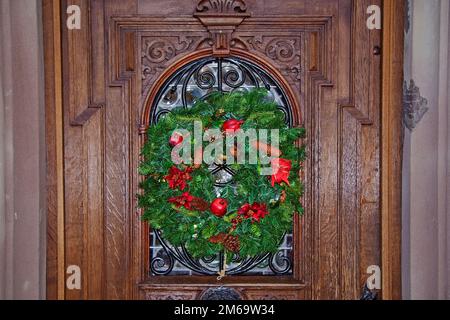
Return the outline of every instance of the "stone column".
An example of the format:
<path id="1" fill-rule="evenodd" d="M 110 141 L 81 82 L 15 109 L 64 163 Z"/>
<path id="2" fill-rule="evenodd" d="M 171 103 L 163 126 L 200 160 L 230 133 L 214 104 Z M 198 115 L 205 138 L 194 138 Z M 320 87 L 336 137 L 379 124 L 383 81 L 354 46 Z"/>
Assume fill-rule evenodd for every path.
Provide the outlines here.
<path id="1" fill-rule="evenodd" d="M 450 159 L 448 151 L 448 76 L 449 0 L 410 0 L 410 29 L 406 37 L 405 56 L 405 78 L 410 89 L 415 89 L 409 83 L 410 78 L 414 80 L 416 93 L 427 99 L 428 110 L 420 121 L 409 121 L 410 130 L 405 130 L 403 196 L 403 288 L 404 298 L 419 299 L 446 299 L 448 294 L 448 280 L 447 273 L 448 263 L 447 246 L 448 222 L 448 191 L 449 181 L 448 163 Z M 416 111 L 416 120 L 420 120 L 420 111 Z"/>
<path id="2" fill-rule="evenodd" d="M 0 96 L 2 138 L 0 156 L 1 161 L 0 166 L 3 175 L 0 189 L 4 188 L 5 197 L 0 198 L 1 209 L 0 218 L 0 297 L 8 299 L 37 299 L 45 296 L 45 204 L 45 187 L 44 170 L 45 166 L 43 61 L 41 7 L 41 0 L 1 0 L 0 5 L 0 52 L 1 64 L 0 75 L 3 89 Z"/>

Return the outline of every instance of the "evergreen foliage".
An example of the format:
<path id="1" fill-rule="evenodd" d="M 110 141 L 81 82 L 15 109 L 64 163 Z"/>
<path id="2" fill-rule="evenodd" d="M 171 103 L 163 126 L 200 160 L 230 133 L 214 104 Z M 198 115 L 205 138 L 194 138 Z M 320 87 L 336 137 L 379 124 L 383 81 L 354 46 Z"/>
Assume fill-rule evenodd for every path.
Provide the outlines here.
<path id="1" fill-rule="evenodd" d="M 204 101 L 199 101 L 190 109 L 177 108 L 148 129 L 146 142 L 142 150 L 142 162 L 138 172 L 146 178 L 141 184 L 142 194 L 138 196 L 139 207 L 143 209 L 142 219 L 149 222 L 152 228 L 161 230 L 164 238 L 176 246 L 184 244 L 192 255 L 197 258 L 212 256 L 225 248 L 223 244 L 210 242 L 210 238 L 221 233 L 231 234 L 238 237 L 240 242 L 240 257 L 253 256 L 270 252 L 276 252 L 282 238 L 292 227 L 294 214 L 304 214 L 300 200 L 303 190 L 303 185 L 299 175 L 300 167 L 306 156 L 304 146 L 298 147 L 298 140 L 305 137 L 305 130 L 301 128 L 288 128 L 285 123 L 283 114 L 274 103 L 266 99 L 267 94 L 266 90 L 255 90 L 248 93 L 213 94 Z M 228 213 L 222 218 L 215 216 L 209 211 L 189 211 L 183 207 L 178 208 L 168 201 L 171 197 L 176 197 L 187 192 L 210 203 L 217 197 L 214 186 L 215 180 L 205 163 L 191 172 L 192 180 L 188 181 L 186 190 L 171 189 L 164 178 L 174 165 L 171 159 L 172 148 L 168 142 L 175 130 L 185 129 L 193 133 L 193 121 L 201 121 L 204 128 L 221 128 L 224 122 L 229 119 L 243 120 L 242 129 L 279 129 L 281 157 L 292 161 L 292 167 L 289 177 L 290 187 L 286 183 L 271 185 L 270 176 L 259 175 L 260 165 L 241 164 L 233 164 L 232 168 L 236 173 L 233 182 L 222 190 L 221 197 L 228 201 Z M 238 215 L 239 208 L 245 204 L 266 203 L 270 213 L 258 222 L 246 218 L 234 228 L 232 222 Z M 184 166 L 178 166 L 182 171 Z M 205 147 L 209 142 L 204 142 Z"/>

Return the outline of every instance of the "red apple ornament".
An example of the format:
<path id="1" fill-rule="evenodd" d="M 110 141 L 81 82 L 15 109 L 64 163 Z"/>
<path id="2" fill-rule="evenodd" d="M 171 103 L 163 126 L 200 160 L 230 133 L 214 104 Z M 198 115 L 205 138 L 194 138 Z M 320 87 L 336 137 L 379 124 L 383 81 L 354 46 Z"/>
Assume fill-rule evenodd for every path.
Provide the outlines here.
<path id="1" fill-rule="evenodd" d="M 219 199 L 215 199 L 211 204 L 210 209 L 213 214 L 218 217 L 223 217 L 227 212 L 227 207 L 228 205 L 227 200 L 226 200 L 222 198 L 217 198 Z"/>
<path id="2" fill-rule="evenodd" d="M 183 141 L 183 137 L 180 133 L 176 132 L 174 132 L 169 140 L 169 142 L 170 146 L 174 147 L 182 143 Z"/>
<path id="3" fill-rule="evenodd" d="M 225 121 L 223 125 L 222 126 L 222 130 L 226 132 L 228 130 L 234 132 L 240 129 L 244 121 L 240 120 L 232 119 Z"/>

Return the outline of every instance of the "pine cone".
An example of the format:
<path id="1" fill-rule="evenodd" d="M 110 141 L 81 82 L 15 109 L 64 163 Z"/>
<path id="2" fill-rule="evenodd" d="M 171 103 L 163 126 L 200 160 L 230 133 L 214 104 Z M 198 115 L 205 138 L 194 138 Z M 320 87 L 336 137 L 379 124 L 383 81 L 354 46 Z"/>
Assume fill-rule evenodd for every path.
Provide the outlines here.
<path id="1" fill-rule="evenodd" d="M 212 243 L 216 244 L 223 243 L 225 239 L 226 239 L 228 235 L 225 233 L 221 233 L 217 235 L 210 238 L 209 241 Z"/>
<path id="2" fill-rule="evenodd" d="M 223 244 L 226 249 L 232 252 L 236 253 L 240 251 L 240 241 L 238 236 L 234 236 L 228 235 L 225 239 L 224 243 Z"/>
<path id="3" fill-rule="evenodd" d="M 200 198 L 195 197 L 192 201 L 191 204 L 191 206 L 194 210 L 203 212 L 208 210 L 210 205 L 209 204 L 208 202 Z"/>

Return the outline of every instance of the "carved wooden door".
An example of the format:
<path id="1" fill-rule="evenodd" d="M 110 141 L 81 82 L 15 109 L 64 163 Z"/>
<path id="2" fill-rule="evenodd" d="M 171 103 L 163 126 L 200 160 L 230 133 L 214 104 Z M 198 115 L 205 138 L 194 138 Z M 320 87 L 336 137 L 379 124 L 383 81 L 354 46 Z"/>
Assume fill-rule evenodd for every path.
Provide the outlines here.
<path id="1" fill-rule="evenodd" d="M 64 148 L 64 268 L 73 265 L 81 267 L 81 290 L 64 290 L 67 299 L 93 298 L 122 299 L 184 299 L 209 298 L 219 295 L 243 299 L 357 299 L 361 296 L 369 266 L 380 265 L 380 77 L 381 60 L 374 48 L 381 45 L 380 31 L 366 28 L 368 5 L 381 5 L 381 0 L 72 0 L 61 3 L 62 16 L 66 18 L 66 6 L 79 5 L 81 16 L 81 28 L 68 30 L 64 18 L 62 28 Z M 223 85 L 229 90 L 248 90 L 240 81 L 244 73 L 254 81 L 249 87 L 266 86 L 285 113 L 290 126 L 302 125 L 306 126 L 308 158 L 303 174 L 306 185 L 303 201 L 306 213 L 294 221 L 293 233 L 286 236 L 278 254 L 272 255 L 238 268 L 236 272 L 218 281 L 205 260 L 201 265 L 182 262 L 174 249 L 141 221 L 136 199 L 140 178 L 137 171 L 145 130 L 172 105 L 191 103 L 208 89 L 218 87 L 209 77 L 216 72 L 222 72 Z M 192 75 L 194 85 L 172 91 L 174 83 Z"/>

